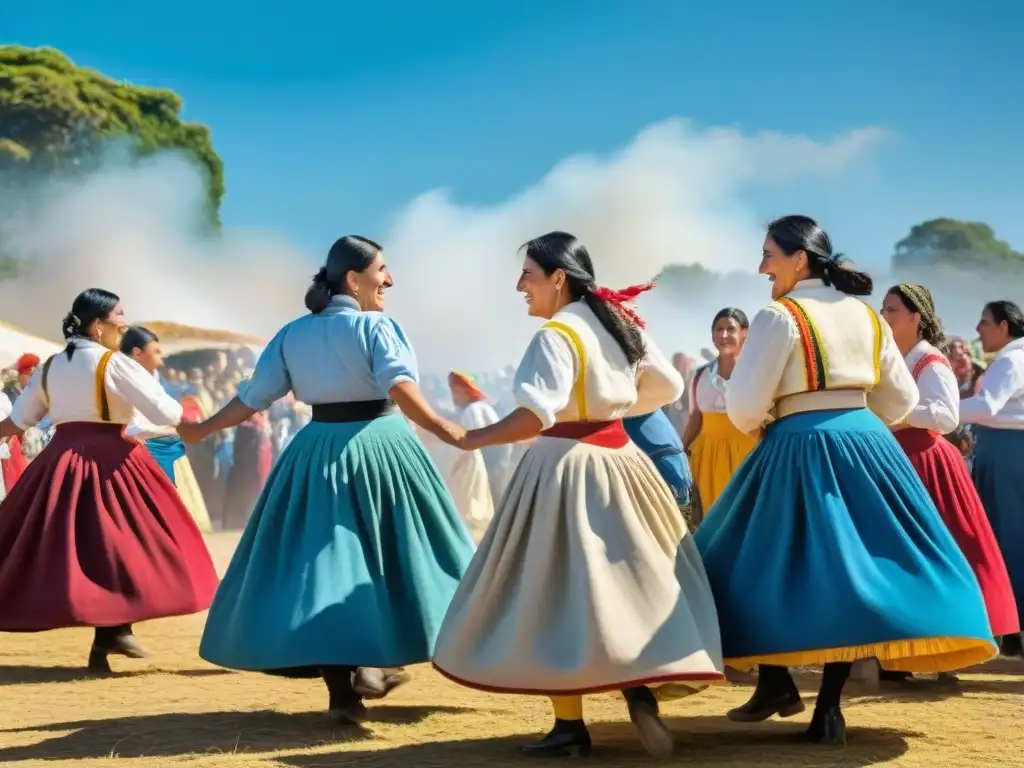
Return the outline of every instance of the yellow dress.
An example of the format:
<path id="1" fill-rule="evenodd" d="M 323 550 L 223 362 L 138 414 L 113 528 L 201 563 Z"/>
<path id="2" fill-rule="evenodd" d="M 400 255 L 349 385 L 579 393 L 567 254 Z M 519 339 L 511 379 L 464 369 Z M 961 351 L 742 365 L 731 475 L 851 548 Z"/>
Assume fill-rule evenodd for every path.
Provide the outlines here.
<path id="1" fill-rule="evenodd" d="M 689 449 L 692 476 L 705 515 L 724 490 L 735 471 L 757 444 L 758 437 L 745 434 L 735 427 L 726 414 L 725 381 L 718 376 L 718 367 L 716 361 L 698 374 L 691 395 L 701 416 L 701 430 Z"/>

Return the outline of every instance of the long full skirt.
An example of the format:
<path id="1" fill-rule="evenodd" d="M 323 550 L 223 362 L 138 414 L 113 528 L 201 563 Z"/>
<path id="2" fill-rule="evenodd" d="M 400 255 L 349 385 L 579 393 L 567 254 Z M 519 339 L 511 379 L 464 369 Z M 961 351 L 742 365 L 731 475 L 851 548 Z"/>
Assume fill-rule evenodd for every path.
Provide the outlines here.
<path id="1" fill-rule="evenodd" d="M 66 423 L 58 426 L 53 439 L 29 465 L 0 507 L 0 631 L 37 631 L 80 626 L 116 626 L 162 617 L 195 613 L 209 607 L 218 580 L 201 534 L 166 475 L 142 445 L 123 436 L 121 424 Z"/>
<path id="2" fill-rule="evenodd" d="M 706 412 L 701 414 L 702 424 L 701 431 L 690 447 L 690 467 L 700 506 L 705 514 L 712 507 L 724 490 L 732 476 L 757 444 L 757 438 L 742 433 L 733 425 L 725 413 Z"/>
<path id="3" fill-rule="evenodd" d="M 992 631 L 997 637 L 1020 632 L 1020 627 L 1014 593 L 1003 557 L 990 523 L 961 453 L 952 443 L 933 433 L 918 428 L 907 428 L 894 433 L 929 493 L 944 521 L 974 572 L 984 597 Z"/>
<path id="4" fill-rule="evenodd" d="M 428 661 L 448 605 L 475 549 L 436 467 L 401 415 L 395 414 L 363 423 L 310 423 L 297 433 L 271 472 L 212 605 L 201 642 L 200 657 L 227 668 L 270 672 L 327 665 L 392 667 Z"/>
<path id="5" fill-rule="evenodd" d="M 792 666 L 875 658 L 887 669 L 914 672 L 954 671 L 989 659 L 997 652 L 978 582 L 911 464 L 886 426 L 867 409 L 802 413 L 775 422 L 733 478 L 695 535 L 711 582 L 719 612 L 726 662 L 739 670 L 761 664 Z"/>
<path id="6" fill-rule="evenodd" d="M 972 477 L 1002 553 L 1015 595 L 1018 618 L 1024 617 L 1024 474 L 1021 470 L 1021 458 L 1024 454 L 1024 431 L 981 427 L 975 425 L 972 429 L 975 437 Z"/>
<path id="7" fill-rule="evenodd" d="M 541 437 L 528 451 L 517 468 L 476 555 L 453 600 L 438 639 L 434 666 L 454 681 L 473 688 L 500 692 L 558 695 L 614 690 L 642 684 L 674 684 L 699 688 L 724 679 L 717 615 L 706 574 L 676 501 L 650 461 L 632 441 L 617 449 L 556 437 Z"/>

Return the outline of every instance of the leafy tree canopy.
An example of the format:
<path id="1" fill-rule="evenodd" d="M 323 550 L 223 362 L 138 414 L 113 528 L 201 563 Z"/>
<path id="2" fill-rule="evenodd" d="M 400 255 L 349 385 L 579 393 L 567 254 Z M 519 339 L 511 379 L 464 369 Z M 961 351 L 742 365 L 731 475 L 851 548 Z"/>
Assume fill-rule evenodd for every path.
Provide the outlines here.
<path id="1" fill-rule="evenodd" d="M 1020 267 L 1024 267 L 1024 254 L 1017 252 L 1007 243 L 998 239 L 990 226 L 980 222 L 971 222 L 948 218 L 939 218 L 914 225 L 907 236 L 898 242 L 892 259 L 893 267 L 898 270 L 922 267 L 941 266 L 967 271 Z"/>
<path id="2" fill-rule="evenodd" d="M 213 148 L 210 133 L 205 125 L 181 122 L 181 99 L 175 92 L 117 82 L 91 69 L 77 67 L 61 52 L 51 49 L 32 49 L 12 45 L 0 46 L 0 180 L 17 182 L 40 173 L 53 175 L 79 173 L 96 166 L 103 143 L 111 139 L 126 139 L 138 158 L 166 149 L 177 149 L 191 155 L 208 173 L 208 221 L 215 229 L 219 224 L 219 205 L 224 193 L 223 164 Z"/>

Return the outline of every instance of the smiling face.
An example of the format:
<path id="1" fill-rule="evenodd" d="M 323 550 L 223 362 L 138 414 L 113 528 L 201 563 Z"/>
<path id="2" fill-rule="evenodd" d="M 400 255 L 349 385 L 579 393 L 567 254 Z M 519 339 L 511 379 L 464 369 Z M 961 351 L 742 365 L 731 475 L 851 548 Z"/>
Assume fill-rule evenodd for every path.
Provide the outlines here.
<path id="1" fill-rule="evenodd" d="M 809 276 L 807 252 L 800 250 L 792 255 L 787 255 L 778 245 L 771 236 L 766 236 L 763 246 L 763 254 L 759 269 L 759 273 L 767 276 L 772 284 L 771 294 L 773 299 L 777 299 L 788 294 L 799 281 Z"/>
<path id="2" fill-rule="evenodd" d="M 985 309 L 976 328 L 984 352 L 991 353 L 997 352 L 1009 343 L 1010 339 L 1008 326 L 1006 322 L 997 323 L 993 315 L 989 309 Z"/>
<path id="3" fill-rule="evenodd" d="M 747 329 L 742 328 L 735 318 L 729 317 L 722 317 L 715 322 L 712 331 L 713 344 L 720 355 L 735 356 L 739 354 L 746 339 Z"/>
<path id="4" fill-rule="evenodd" d="M 356 300 L 363 311 L 384 311 L 385 291 L 394 284 L 381 251 L 363 272 L 349 271 L 346 276 L 346 293 Z"/>
<path id="5" fill-rule="evenodd" d="M 888 293 L 883 301 L 881 312 L 883 318 L 891 328 L 895 340 L 900 348 L 911 347 L 916 344 L 920 337 L 921 315 L 907 308 L 900 296 L 895 293 Z"/>
<path id="6" fill-rule="evenodd" d="M 961 381 L 966 380 L 973 372 L 973 361 L 967 344 L 963 341 L 958 339 L 951 342 L 948 351 L 948 358 L 954 372 Z"/>
<path id="7" fill-rule="evenodd" d="M 549 319 L 565 305 L 566 277 L 564 270 L 559 269 L 554 270 L 551 275 L 546 275 L 543 269 L 529 257 L 525 255 L 521 274 L 515 289 L 524 294 L 529 315 Z"/>

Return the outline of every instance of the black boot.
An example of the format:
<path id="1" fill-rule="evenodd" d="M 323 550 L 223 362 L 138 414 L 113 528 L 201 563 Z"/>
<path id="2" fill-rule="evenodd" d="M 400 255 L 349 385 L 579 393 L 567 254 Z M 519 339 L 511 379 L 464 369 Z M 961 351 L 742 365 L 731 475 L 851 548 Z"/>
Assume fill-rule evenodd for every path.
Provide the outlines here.
<path id="1" fill-rule="evenodd" d="M 652 691 L 646 686 L 639 686 L 624 690 L 623 694 L 627 702 L 630 717 L 640 736 L 641 743 L 650 756 L 663 757 L 670 755 L 674 748 L 674 738 L 660 718 L 658 702 Z"/>
<path id="2" fill-rule="evenodd" d="M 150 654 L 145 651 L 133 634 L 131 625 L 122 625 L 111 627 L 95 627 L 94 641 L 89 658 L 88 667 L 90 672 L 108 675 L 111 671 L 107 657 L 111 655 L 118 655 L 136 659 L 143 659 L 150 658 Z"/>
<path id="3" fill-rule="evenodd" d="M 761 722 L 775 715 L 785 718 L 791 717 L 804 711 L 805 707 L 798 690 L 787 668 L 768 665 L 760 665 L 756 687 L 752 697 L 743 705 L 728 712 L 726 717 L 737 722 Z"/>
<path id="4" fill-rule="evenodd" d="M 1020 633 L 1016 633 L 1011 635 L 1005 635 L 1000 638 L 999 647 L 1000 656 L 1008 657 L 1024 657 L 1024 642 L 1022 642 L 1022 637 Z"/>
<path id="5" fill-rule="evenodd" d="M 553 729 L 541 740 L 533 744 L 519 747 L 519 753 L 525 756 L 546 758 L 550 757 L 589 756 L 591 751 L 591 737 L 583 720 L 568 720 L 556 719 Z"/>
<path id="6" fill-rule="evenodd" d="M 886 682 L 904 682 L 912 679 L 913 675 L 909 672 L 880 669 L 879 674 L 879 680 Z"/>
<path id="7" fill-rule="evenodd" d="M 368 713 L 362 702 L 362 697 L 353 689 L 353 679 L 356 668 L 349 666 L 334 665 L 321 667 L 321 672 L 329 693 L 329 717 L 331 722 L 341 725 L 350 725 L 359 723 L 366 719 Z"/>
<path id="8" fill-rule="evenodd" d="M 840 708 L 841 694 L 852 668 L 852 663 L 826 663 L 823 677 L 810 727 L 803 733 L 806 739 L 814 743 L 834 745 L 846 745 L 845 721 Z"/>

